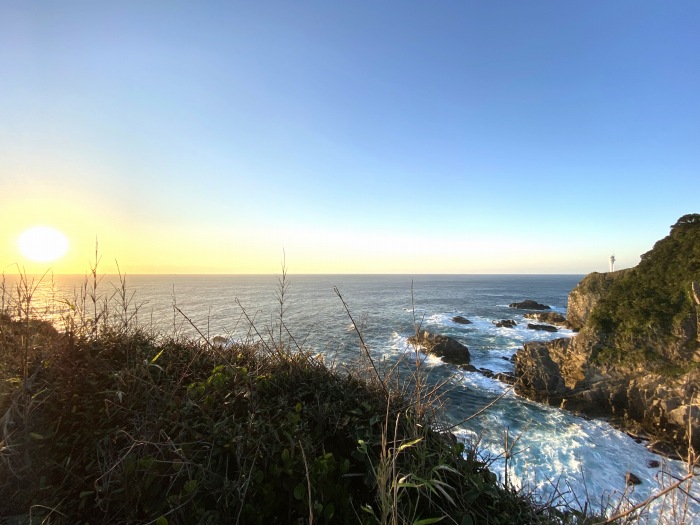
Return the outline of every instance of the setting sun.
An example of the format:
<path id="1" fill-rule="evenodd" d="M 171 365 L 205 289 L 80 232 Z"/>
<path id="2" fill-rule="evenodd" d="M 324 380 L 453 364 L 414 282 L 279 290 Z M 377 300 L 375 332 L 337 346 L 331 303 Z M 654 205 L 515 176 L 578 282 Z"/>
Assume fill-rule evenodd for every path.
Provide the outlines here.
<path id="1" fill-rule="evenodd" d="M 53 228 L 45 226 L 37 226 L 24 231 L 18 238 L 18 246 L 22 254 L 28 259 L 35 262 L 52 262 L 62 257 L 67 252 L 68 246 L 68 240 L 63 233 Z"/>

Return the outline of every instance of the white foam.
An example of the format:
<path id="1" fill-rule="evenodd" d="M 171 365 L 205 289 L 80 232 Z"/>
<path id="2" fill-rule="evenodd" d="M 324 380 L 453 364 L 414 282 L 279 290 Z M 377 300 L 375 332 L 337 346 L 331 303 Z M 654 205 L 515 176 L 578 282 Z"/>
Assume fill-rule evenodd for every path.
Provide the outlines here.
<path id="1" fill-rule="evenodd" d="M 641 444 L 636 444 L 625 434 L 616 430 L 603 421 L 583 419 L 553 408 L 537 405 L 538 418 L 531 418 L 530 423 L 510 433 L 510 442 L 518 438 L 508 462 L 508 480 L 516 486 L 536 489 L 541 497 L 548 498 L 559 495 L 569 504 L 575 505 L 577 497 L 583 502 L 587 493 L 597 512 L 605 509 L 604 501 L 618 502 L 622 497 L 631 505 L 644 501 L 659 490 L 659 469 L 648 467 L 651 460 L 662 462 L 667 470 L 678 476 L 683 474 L 683 464 L 664 459 L 650 452 Z M 505 482 L 504 429 L 513 424 L 506 409 L 495 404 L 483 417 L 482 428 L 486 429 L 480 436 L 480 444 L 485 453 L 494 459 L 491 468 Z M 627 487 L 625 477 L 627 472 L 632 472 L 642 480 L 642 484 L 631 488 Z M 700 517 L 700 505 L 690 500 L 689 509 L 693 516 Z M 458 439 L 475 433 L 472 429 L 456 433 Z M 661 505 L 660 501 L 651 515 L 656 521 Z M 666 477 L 666 485 L 670 484 L 670 478 Z M 525 404 L 536 405 L 523 400 Z"/>

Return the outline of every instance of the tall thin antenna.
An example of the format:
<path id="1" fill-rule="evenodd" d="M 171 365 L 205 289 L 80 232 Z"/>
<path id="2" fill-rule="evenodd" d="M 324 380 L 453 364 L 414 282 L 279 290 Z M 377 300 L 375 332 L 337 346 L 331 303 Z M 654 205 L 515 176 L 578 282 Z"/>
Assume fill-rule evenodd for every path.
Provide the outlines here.
<path id="1" fill-rule="evenodd" d="M 615 256 L 614 254 L 610 256 L 609 261 L 609 270 L 610 272 L 614 272 L 615 270 Z"/>

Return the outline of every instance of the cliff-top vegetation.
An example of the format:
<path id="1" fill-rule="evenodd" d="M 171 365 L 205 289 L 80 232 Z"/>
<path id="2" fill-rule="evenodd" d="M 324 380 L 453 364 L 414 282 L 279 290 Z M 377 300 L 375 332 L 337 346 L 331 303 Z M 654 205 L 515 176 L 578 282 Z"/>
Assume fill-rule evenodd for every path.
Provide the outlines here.
<path id="1" fill-rule="evenodd" d="M 603 298 L 595 305 L 590 320 L 590 328 L 604 334 L 606 350 L 597 356 L 598 362 L 609 363 L 637 361 L 657 369 L 687 367 L 694 356 L 700 357 L 700 343 L 698 339 L 696 312 L 697 306 L 693 291 L 693 282 L 700 282 L 700 214 L 689 214 L 680 218 L 671 228 L 670 234 L 656 243 L 652 250 L 642 255 L 640 263 L 613 281 Z"/>

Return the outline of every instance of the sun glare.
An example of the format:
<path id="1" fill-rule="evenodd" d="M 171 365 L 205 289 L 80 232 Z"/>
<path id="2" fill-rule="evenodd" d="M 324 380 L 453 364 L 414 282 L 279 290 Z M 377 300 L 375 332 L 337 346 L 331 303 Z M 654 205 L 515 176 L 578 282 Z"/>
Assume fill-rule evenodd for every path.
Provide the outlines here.
<path id="1" fill-rule="evenodd" d="M 63 233 L 53 228 L 44 226 L 36 226 L 25 231 L 19 236 L 18 241 L 19 250 L 28 259 L 35 262 L 52 262 L 62 257 L 67 252 L 68 246 L 68 240 Z"/>

